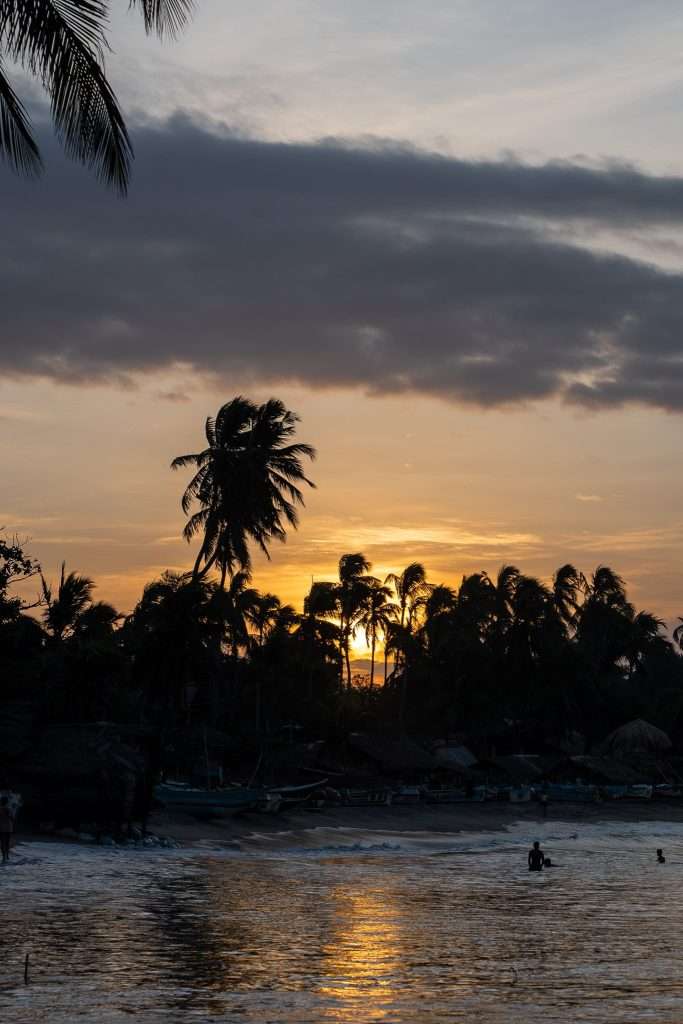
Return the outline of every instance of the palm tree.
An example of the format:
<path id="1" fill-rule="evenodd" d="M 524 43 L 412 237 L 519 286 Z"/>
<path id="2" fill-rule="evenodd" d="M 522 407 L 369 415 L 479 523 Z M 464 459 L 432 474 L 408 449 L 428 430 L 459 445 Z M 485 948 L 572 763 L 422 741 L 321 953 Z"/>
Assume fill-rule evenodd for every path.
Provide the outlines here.
<path id="1" fill-rule="evenodd" d="M 282 606 L 279 598 L 275 595 L 268 593 L 264 594 L 257 594 L 252 603 L 245 611 L 245 617 L 256 633 L 258 646 L 262 648 L 268 634 L 278 623 L 281 618 L 281 613 L 289 606 Z"/>
<path id="2" fill-rule="evenodd" d="M 579 595 L 582 589 L 582 578 L 573 565 L 566 564 L 555 572 L 553 579 L 553 599 L 557 613 L 567 629 L 575 629 L 577 617 L 580 608 Z"/>
<path id="3" fill-rule="evenodd" d="M 673 638 L 676 644 L 683 650 L 683 618 L 678 617 L 678 622 L 680 623 L 673 631 Z"/>
<path id="4" fill-rule="evenodd" d="M 386 639 L 390 625 L 397 620 L 398 609 L 395 603 L 390 600 L 392 592 L 390 588 L 384 585 L 376 578 L 370 577 L 368 581 L 368 588 L 360 607 L 356 626 L 364 631 L 367 642 L 371 649 L 370 690 L 373 689 L 376 646 L 378 638 L 382 636 Z M 386 658 L 385 660 L 385 678 L 386 676 Z"/>
<path id="5" fill-rule="evenodd" d="M 192 689 L 201 682 L 212 680 L 216 673 L 215 652 L 220 646 L 224 625 L 217 615 L 214 602 L 215 588 L 203 581 L 194 580 L 187 575 L 168 571 L 146 586 L 141 599 L 123 627 L 125 640 L 133 651 L 136 672 L 140 673 L 142 684 L 154 702 L 159 702 L 168 714 L 172 711 L 185 713 L 190 709 Z"/>
<path id="6" fill-rule="evenodd" d="M 62 562 L 60 579 L 56 595 L 41 573 L 42 592 L 45 604 L 44 619 L 46 627 L 56 641 L 61 641 L 72 635 L 80 617 L 90 606 L 95 585 L 92 579 L 72 572 L 66 575 L 64 562 Z"/>
<path id="7" fill-rule="evenodd" d="M 224 588 L 226 576 L 238 570 L 249 573 L 251 566 L 249 543 L 254 542 L 269 559 L 269 544 L 274 540 L 285 541 L 287 525 L 296 529 L 298 522 L 297 506 L 303 506 L 304 500 L 299 484 L 315 485 L 303 474 L 302 457 L 315 458 L 315 450 L 308 444 L 291 442 L 299 418 L 278 400 L 272 399 L 259 406 L 240 396 L 222 406 L 215 419 L 207 418 L 205 429 L 208 446 L 201 452 L 177 457 L 171 464 L 173 469 L 191 465 L 197 470 L 182 496 L 182 509 L 187 515 L 195 502 L 201 507 L 190 516 L 183 533 L 189 543 L 198 532 L 203 534 L 193 570 L 194 579 L 203 578 L 215 565 L 220 572 L 220 587 Z"/>
<path id="8" fill-rule="evenodd" d="M 240 571 L 232 574 L 228 588 L 222 587 L 214 591 L 211 604 L 211 613 L 223 627 L 233 661 L 236 664 L 240 647 L 247 648 L 249 643 L 248 625 L 258 614 L 258 604 L 261 596 L 257 590 L 250 586 L 251 578 L 249 573 Z"/>
<path id="9" fill-rule="evenodd" d="M 366 574 L 370 568 L 370 564 L 362 553 L 344 554 L 339 560 L 339 583 L 337 589 L 340 623 L 340 654 L 346 666 L 347 688 L 351 690 L 350 642 L 355 633 L 358 615 L 369 590 L 370 584 Z M 342 684 L 341 672 L 343 668 L 340 664 L 340 688 Z"/>
<path id="10" fill-rule="evenodd" d="M 407 566 L 400 575 L 392 573 L 386 577 L 385 583 L 394 586 L 399 605 L 400 625 L 412 628 L 414 616 L 418 606 L 419 599 L 428 596 L 431 587 L 426 580 L 426 573 L 424 567 L 421 563 L 414 562 Z"/>
<path id="11" fill-rule="evenodd" d="M 124 194 L 128 185 L 132 148 L 122 114 L 104 71 L 104 53 L 109 48 L 106 35 L 108 4 L 105 0 L 0 0 L 0 155 L 15 169 L 28 174 L 37 174 L 42 168 L 40 153 L 32 135 L 27 113 L 3 71 L 2 56 L 18 64 L 27 72 L 40 80 L 50 99 L 52 116 L 57 132 L 69 156 L 94 169 L 100 179 Z M 130 6 L 141 7 L 146 32 L 172 36 L 184 26 L 192 6 L 192 0 L 130 0 Z"/>

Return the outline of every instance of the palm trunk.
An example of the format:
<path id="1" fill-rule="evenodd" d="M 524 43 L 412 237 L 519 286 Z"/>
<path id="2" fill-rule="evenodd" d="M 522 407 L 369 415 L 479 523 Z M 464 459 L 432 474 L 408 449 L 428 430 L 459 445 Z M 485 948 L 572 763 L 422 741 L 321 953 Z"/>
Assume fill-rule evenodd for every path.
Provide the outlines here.
<path id="1" fill-rule="evenodd" d="M 373 631 L 371 650 L 371 660 L 370 683 L 370 689 L 372 690 L 374 682 L 375 653 L 376 641 L 376 637 Z"/>
<path id="2" fill-rule="evenodd" d="M 347 686 L 349 693 L 351 690 L 351 677 L 350 654 L 350 648 L 349 639 L 347 636 L 347 640 L 345 646 L 345 656 L 347 675 Z"/>
<path id="3" fill-rule="evenodd" d="M 343 692 L 344 686 L 344 660 L 346 641 L 344 619 L 341 615 L 340 622 L 339 649 L 339 686 L 340 692 Z"/>
<path id="4" fill-rule="evenodd" d="M 386 643 L 386 638 L 385 636 L 384 657 L 384 678 L 383 676 L 384 683 L 386 686 L 388 671 L 388 649 Z"/>

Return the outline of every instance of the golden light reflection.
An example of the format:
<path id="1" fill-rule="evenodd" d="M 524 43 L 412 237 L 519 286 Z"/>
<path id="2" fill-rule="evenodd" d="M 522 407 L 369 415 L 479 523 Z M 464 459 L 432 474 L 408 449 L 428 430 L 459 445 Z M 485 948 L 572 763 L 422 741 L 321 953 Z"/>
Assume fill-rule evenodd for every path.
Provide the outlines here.
<path id="1" fill-rule="evenodd" d="M 335 913 L 333 938 L 323 947 L 326 958 L 326 978 L 319 991 L 327 1002 L 320 1008 L 324 1019 L 348 1022 L 352 1019 L 370 1022 L 385 1020 L 394 1007 L 398 989 L 397 985 L 402 962 L 401 932 L 398 922 L 398 908 L 386 892 L 377 893 L 349 894 L 348 890 L 340 887 L 334 893 Z"/>

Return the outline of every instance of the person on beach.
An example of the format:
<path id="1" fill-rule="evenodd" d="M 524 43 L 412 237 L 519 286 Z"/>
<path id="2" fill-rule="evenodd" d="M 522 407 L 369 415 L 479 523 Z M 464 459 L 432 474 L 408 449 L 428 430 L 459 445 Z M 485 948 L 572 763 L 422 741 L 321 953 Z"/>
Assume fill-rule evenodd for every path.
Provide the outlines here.
<path id="1" fill-rule="evenodd" d="M 540 848 L 540 843 L 535 841 L 532 848 L 529 852 L 528 857 L 528 865 L 530 871 L 539 871 L 543 870 L 545 858 L 543 852 Z"/>
<path id="2" fill-rule="evenodd" d="M 657 858 L 657 862 L 661 864 L 666 863 L 666 860 L 663 854 L 663 850 L 659 847 L 656 852 Z"/>
<path id="3" fill-rule="evenodd" d="M 0 848 L 2 855 L 2 864 L 9 862 L 11 837 L 13 830 L 13 820 L 9 805 L 8 797 L 3 795 L 0 799 Z"/>

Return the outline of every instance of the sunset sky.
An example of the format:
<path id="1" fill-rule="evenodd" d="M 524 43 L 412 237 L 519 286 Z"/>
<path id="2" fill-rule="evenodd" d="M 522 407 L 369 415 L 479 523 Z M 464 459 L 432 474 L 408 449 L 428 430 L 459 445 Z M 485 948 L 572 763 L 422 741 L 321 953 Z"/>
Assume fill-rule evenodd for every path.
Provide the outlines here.
<path id="1" fill-rule="evenodd" d="M 464 573 L 512 563 L 544 579 L 567 560 L 587 572 L 605 562 L 626 578 L 633 601 L 671 621 L 683 613 L 683 486 L 680 470 L 683 438 L 683 10 L 679 2 L 504 0 L 270 0 L 200 0 L 192 24 L 176 44 L 145 38 L 139 17 L 121 0 L 113 17 L 108 72 L 129 119 L 137 156 L 129 197 L 120 200 L 59 154 L 36 86 L 27 86 L 48 167 L 40 182 L 19 180 L 0 165 L 3 210 L 0 351 L 0 526 L 21 534 L 52 577 L 61 563 L 97 579 L 97 596 L 130 611 L 146 582 L 166 568 L 188 569 L 193 555 L 180 536 L 184 520 L 178 500 L 188 476 L 169 470 L 173 456 L 202 448 L 204 418 L 237 393 L 262 400 L 274 393 L 301 416 L 300 437 L 319 449 L 299 533 L 255 563 L 255 584 L 299 605 L 312 580 L 333 578 L 340 553 L 362 550 L 379 576 L 423 560 L 432 582 L 456 585 Z"/>

